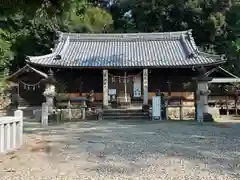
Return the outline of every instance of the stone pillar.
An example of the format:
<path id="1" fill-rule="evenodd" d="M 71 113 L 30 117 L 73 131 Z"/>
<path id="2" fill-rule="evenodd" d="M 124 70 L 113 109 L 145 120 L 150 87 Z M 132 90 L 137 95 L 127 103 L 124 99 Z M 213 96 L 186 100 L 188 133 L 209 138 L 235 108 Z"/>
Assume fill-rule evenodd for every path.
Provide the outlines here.
<path id="1" fill-rule="evenodd" d="M 53 111 L 53 103 L 54 105 L 53 101 L 53 97 L 51 96 L 47 96 L 46 98 L 46 102 L 48 106 L 48 110 L 51 114 Z"/>
<path id="2" fill-rule="evenodd" d="M 148 69 L 144 69 L 143 72 L 143 104 L 147 105 L 148 103 Z"/>
<path id="3" fill-rule="evenodd" d="M 208 85 L 208 81 L 199 81 L 198 84 L 198 90 L 200 91 L 200 95 L 199 100 L 202 104 L 203 108 L 203 113 L 208 113 L 208 96 L 209 92 Z"/>
<path id="4" fill-rule="evenodd" d="M 108 107 L 108 70 L 103 70 L 103 106 L 104 108 Z"/>
<path id="5" fill-rule="evenodd" d="M 85 108 L 82 108 L 81 111 L 81 119 L 84 120 L 85 120 L 86 116 L 86 112 Z"/>
<path id="6" fill-rule="evenodd" d="M 204 114 L 207 113 L 208 113 L 208 96 L 209 92 L 208 87 L 208 81 L 206 80 L 198 80 L 197 84 L 196 103 L 197 114 L 196 118 L 197 116 L 197 121 L 199 122 L 203 122 L 204 118 Z"/>
<path id="7" fill-rule="evenodd" d="M 48 107 L 47 103 L 42 103 L 42 109 L 41 122 L 43 126 L 47 126 L 48 124 Z"/>
<path id="8" fill-rule="evenodd" d="M 203 107 L 201 101 L 198 99 L 196 103 L 196 110 L 197 114 L 196 115 L 196 120 L 199 122 L 203 122 L 203 115 L 204 115 L 203 111 Z"/>
<path id="9" fill-rule="evenodd" d="M 168 108 L 169 100 L 170 99 L 166 98 L 165 103 L 166 111 L 165 109 L 166 113 L 166 117 L 165 117 L 167 121 L 168 119 Z"/>

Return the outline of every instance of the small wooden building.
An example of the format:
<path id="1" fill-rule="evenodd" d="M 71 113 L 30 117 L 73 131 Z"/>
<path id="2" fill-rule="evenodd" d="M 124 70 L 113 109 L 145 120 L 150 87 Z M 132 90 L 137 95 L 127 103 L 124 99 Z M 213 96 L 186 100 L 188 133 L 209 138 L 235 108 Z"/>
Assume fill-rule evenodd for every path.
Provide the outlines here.
<path id="1" fill-rule="evenodd" d="M 67 94 L 71 96 L 86 96 L 90 91 L 94 91 L 95 96 L 95 100 L 105 106 L 109 106 L 109 101 L 113 95 L 117 98 L 123 95 L 129 99 L 130 103 L 136 101 L 145 104 L 150 104 L 152 96 L 155 95 L 156 90 L 163 92 L 166 96 L 170 96 L 172 100 L 183 99 L 187 101 L 194 101 L 194 95 L 197 88 L 192 79 L 204 74 L 226 61 L 222 56 L 204 53 L 199 51 L 192 36 L 191 30 L 187 31 L 156 33 L 137 33 L 115 34 L 88 34 L 66 33 L 59 33 L 59 38 L 51 54 L 40 56 L 28 57 L 26 61 L 28 65 L 18 72 L 9 77 L 9 80 L 19 83 L 19 95 L 31 105 L 39 105 L 44 101 L 44 97 L 42 96 L 43 88 L 39 83 L 41 79 L 45 77 L 48 70 L 52 68 L 59 85 L 59 92 Z M 207 85 L 207 79 L 205 84 Z"/>

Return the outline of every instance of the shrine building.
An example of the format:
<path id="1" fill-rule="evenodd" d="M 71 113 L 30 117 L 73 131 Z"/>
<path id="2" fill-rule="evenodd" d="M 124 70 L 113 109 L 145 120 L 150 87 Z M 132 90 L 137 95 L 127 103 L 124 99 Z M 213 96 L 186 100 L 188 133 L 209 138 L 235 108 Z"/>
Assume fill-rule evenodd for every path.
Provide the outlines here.
<path id="1" fill-rule="evenodd" d="M 60 85 L 58 89 L 59 93 L 67 94 L 72 97 L 79 97 L 86 96 L 90 91 L 94 91 L 95 101 L 105 107 L 111 107 L 111 97 L 117 98 L 123 97 L 129 102 L 130 106 L 136 102 L 143 104 L 151 104 L 151 100 L 157 90 L 164 94 L 169 99 L 169 105 L 174 105 L 174 101 L 182 100 L 186 105 L 188 101 L 193 103 L 199 100 L 197 90 L 202 92 L 204 108 L 207 113 L 207 99 L 208 83 L 211 79 L 207 73 L 226 61 L 222 56 L 209 54 L 202 52 L 198 49 L 193 37 L 191 30 L 186 31 L 155 33 L 102 34 L 59 33 L 59 37 L 51 54 L 39 56 L 28 56 L 26 60 L 27 65 L 9 77 L 8 80 L 18 84 L 17 92 L 27 105 L 38 106 L 46 100 L 42 95 L 44 88 L 40 81 L 48 76 L 47 72 L 50 68 L 54 73 L 54 76 Z"/>

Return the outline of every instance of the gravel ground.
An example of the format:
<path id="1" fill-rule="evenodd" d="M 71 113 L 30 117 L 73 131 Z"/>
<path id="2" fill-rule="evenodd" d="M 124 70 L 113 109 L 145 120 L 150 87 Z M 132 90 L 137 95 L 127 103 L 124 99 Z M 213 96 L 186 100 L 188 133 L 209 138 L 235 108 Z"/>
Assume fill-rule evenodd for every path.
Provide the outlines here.
<path id="1" fill-rule="evenodd" d="M 138 180 L 198 180 L 202 179 L 207 180 L 240 180 L 240 137 L 240 133 L 239 129 L 223 127 L 218 127 L 211 125 L 197 125 L 193 123 L 167 122 L 150 122 L 146 123 L 126 122 L 103 122 L 79 122 L 69 123 L 62 125 L 48 127 L 47 129 L 38 128 L 35 126 L 25 126 L 25 143 L 22 149 L 14 153 L 11 153 L 4 156 L 0 156 L 0 179 L 32 180 L 43 179 L 77 179 L 82 180 L 86 179 L 95 180 L 129 180 L 133 179 Z"/>

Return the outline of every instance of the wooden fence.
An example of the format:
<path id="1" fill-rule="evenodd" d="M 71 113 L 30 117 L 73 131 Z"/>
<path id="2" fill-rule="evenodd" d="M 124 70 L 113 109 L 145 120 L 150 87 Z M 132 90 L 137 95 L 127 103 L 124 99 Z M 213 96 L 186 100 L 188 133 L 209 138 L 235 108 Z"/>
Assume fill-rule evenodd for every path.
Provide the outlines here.
<path id="1" fill-rule="evenodd" d="M 14 116 L 0 117 L 0 153 L 4 153 L 15 150 L 15 149 L 19 148 L 22 144 L 23 126 L 23 113 L 21 110 L 17 110 L 14 112 Z"/>

